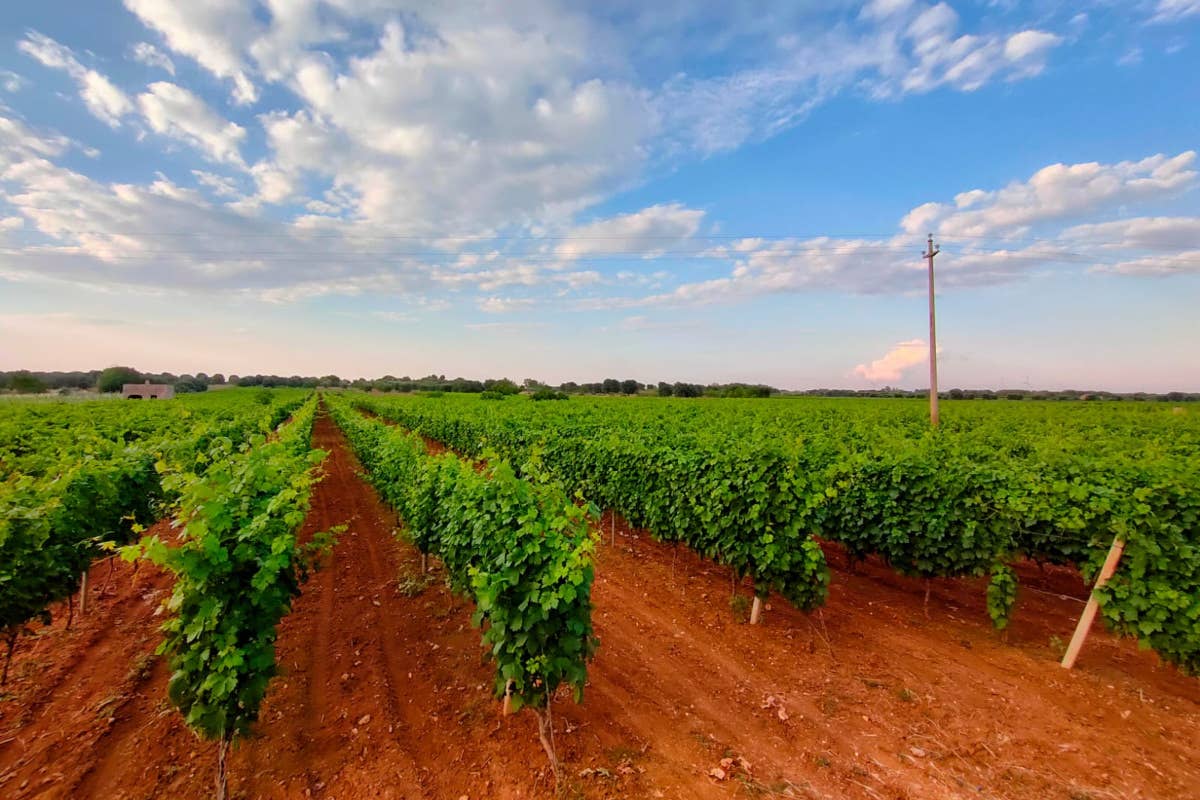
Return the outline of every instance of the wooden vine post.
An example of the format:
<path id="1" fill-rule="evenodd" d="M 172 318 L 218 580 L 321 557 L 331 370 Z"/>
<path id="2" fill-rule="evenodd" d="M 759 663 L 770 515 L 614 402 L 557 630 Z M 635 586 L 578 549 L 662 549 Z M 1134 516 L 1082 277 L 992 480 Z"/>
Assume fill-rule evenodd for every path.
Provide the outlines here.
<path id="1" fill-rule="evenodd" d="M 86 568 L 82 574 L 81 578 L 80 597 L 80 613 L 81 617 L 86 615 L 87 611 L 88 579 L 88 571 Z"/>
<path id="2" fill-rule="evenodd" d="M 759 624 L 763 605 L 761 600 L 757 594 L 755 594 L 752 603 L 749 623 L 753 625 Z"/>
<path id="3" fill-rule="evenodd" d="M 1088 601 L 1083 612 L 1061 663 L 1062 668 L 1071 669 L 1074 665 L 1099 609 L 1099 603 L 1096 591 L 1104 586 L 1115 572 L 1124 547 L 1124 542 L 1119 536 L 1114 539 Z"/>
<path id="4" fill-rule="evenodd" d="M 509 679 L 506 684 L 502 709 L 502 716 L 508 716 L 512 713 L 511 706 L 511 698 L 514 686 L 513 680 Z"/>

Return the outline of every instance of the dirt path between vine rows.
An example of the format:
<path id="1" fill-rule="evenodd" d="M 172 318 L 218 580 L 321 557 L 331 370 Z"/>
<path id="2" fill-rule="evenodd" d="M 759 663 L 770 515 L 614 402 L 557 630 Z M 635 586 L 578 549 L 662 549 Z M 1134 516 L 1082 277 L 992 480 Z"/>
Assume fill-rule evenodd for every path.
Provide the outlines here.
<path id="1" fill-rule="evenodd" d="M 582 706 L 563 698 L 556 705 L 556 737 L 571 785 L 567 796 L 593 798 L 811 797 L 816 798 L 1194 798 L 1200 771 L 1200 681 L 1159 665 L 1155 656 L 1097 630 L 1073 673 L 1056 666 L 1058 640 L 1068 638 L 1085 589 L 1069 570 L 1022 569 L 1026 590 L 1006 637 L 989 629 L 979 581 L 936 581 L 926 618 L 923 587 L 870 562 L 851 574 L 835 547 L 828 548 L 834 572 L 830 602 L 819 615 L 804 615 L 774 597 L 760 627 L 736 623 L 730 609 L 728 572 L 622 525 L 605 515 L 597 561 L 595 626 L 601 641 Z M 470 624 L 471 604 L 452 597 L 438 580 L 417 594 L 418 554 L 392 537 L 397 521 L 364 482 L 340 432 L 322 414 L 315 428 L 314 445 L 330 451 L 303 534 L 349 522 L 325 568 L 312 577 L 279 631 L 280 674 L 271 685 L 256 732 L 230 759 L 234 798 L 540 798 L 553 796 L 530 712 L 501 719 L 491 693 L 492 669 Z M 156 570 L 120 565 L 112 584 L 115 590 L 67 633 L 59 620 L 41 635 L 23 640 L 0 709 L 0 798 L 202 798 L 210 796 L 213 745 L 198 742 L 165 701 L 166 669 L 151 653 L 158 640 L 156 610 L 170 583 Z M 92 587 L 102 584 L 107 566 L 93 568 Z"/>

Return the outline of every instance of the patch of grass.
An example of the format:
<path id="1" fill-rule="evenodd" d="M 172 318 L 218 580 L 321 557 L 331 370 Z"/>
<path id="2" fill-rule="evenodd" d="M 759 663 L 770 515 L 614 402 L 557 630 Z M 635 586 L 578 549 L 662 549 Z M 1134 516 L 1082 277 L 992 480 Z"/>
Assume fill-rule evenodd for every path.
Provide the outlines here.
<path id="1" fill-rule="evenodd" d="M 130 683 L 140 683 L 148 679 L 157 657 L 152 652 L 142 654 L 133 663 L 126 677 L 126 681 Z"/>
<path id="2" fill-rule="evenodd" d="M 418 573 L 405 575 L 398 582 L 398 590 L 400 594 L 406 597 L 411 598 L 419 596 L 430 586 L 434 583 L 434 577 L 432 573 Z"/>
<path id="3" fill-rule="evenodd" d="M 741 784 L 741 789 L 747 796 L 754 797 L 760 797 L 778 794 L 779 789 L 760 783 L 749 775 L 740 774 L 735 776 L 735 780 Z"/>
<path id="4" fill-rule="evenodd" d="M 717 744 L 707 735 L 699 731 L 691 731 L 688 735 L 706 750 L 711 751 Z"/>
<path id="5" fill-rule="evenodd" d="M 828 768 L 831 763 L 830 759 L 824 755 L 818 755 L 815 760 L 816 765 L 821 768 Z"/>
<path id="6" fill-rule="evenodd" d="M 469 725 L 473 724 L 485 718 L 489 715 L 490 704 L 487 701 L 477 698 L 470 701 L 462 707 L 458 715 L 459 721 L 464 724 Z"/>
<path id="7" fill-rule="evenodd" d="M 118 693 L 107 697 L 97 704 L 96 711 L 97 717 L 103 718 L 107 718 L 112 716 L 118 706 L 123 702 L 125 698 L 124 694 Z"/>
<path id="8" fill-rule="evenodd" d="M 582 785 L 577 781 L 572 779 L 559 789 L 559 796 L 564 800 L 586 800 L 586 794 Z"/>
<path id="9" fill-rule="evenodd" d="M 1052 650 L 1060 656 L 1064 654 L 1066 649 L 1066 645 L 1062 638 L 1056 635 L 1051 635 L 1049 639 L 1049 645 Z"/>
<path id="10" fill-rule="evenodd" d="M 735 620 L 740 623 L 747 623 L 750 617 L 751 601 L 748 597 L 740 594 L 734 594 L 730 599 L 729 604 Z"/>
<path id="11" fill-rule="evenodd" d="M 910 703 L 915 702 L 917 698 L 917 694 L 906 688 L 901 688 L 897 694 L 898 698 L 903 702 Z"/>
<path id="12" fill-rule="evenodd" d="M 607 758 L 613 763 L 618 765 L 625 762 L 632 763 L 642 755 L 641 751 L 627 745 L 622 744 L 610 748 L 606 753 Z"/>

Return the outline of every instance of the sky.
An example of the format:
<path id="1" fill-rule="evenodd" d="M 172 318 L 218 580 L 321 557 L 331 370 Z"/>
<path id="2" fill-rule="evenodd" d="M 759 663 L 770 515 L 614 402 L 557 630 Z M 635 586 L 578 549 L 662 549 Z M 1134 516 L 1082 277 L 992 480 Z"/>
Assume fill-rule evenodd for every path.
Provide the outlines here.
<path id="1" fill-rule="evenodd" d="M 1200 0 L 901 0 L 782 2 L 663 0 L 455 2 L 375 0 L 41 0 L 0 9 L 0 369 L 78 370 L 125 363 L 143 371 L 537 378 L 542 380 L 745 381 L 792 388 L 928 386 L 926 235 L 936 239 L 939 375 L 942 388 L 1088 388 L 1118 391 L 1200 391 Z"/>

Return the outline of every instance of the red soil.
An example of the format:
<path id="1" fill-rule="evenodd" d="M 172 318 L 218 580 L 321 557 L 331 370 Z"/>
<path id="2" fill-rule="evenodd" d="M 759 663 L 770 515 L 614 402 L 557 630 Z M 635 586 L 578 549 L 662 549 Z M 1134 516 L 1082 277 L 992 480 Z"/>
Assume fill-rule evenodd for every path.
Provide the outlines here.
<path id="1" fill-rule="evenodd" d="M 1005 636 L 989 628 L 980 581 L 935 581 L 926 618 L 923 587 L 870 562 L 852 574 L 835 548 L 828 548 L 834 572 L 830 601 L 820 613 L 806 616 L 774 597 L 760 627 L 736 623 L 729 607 L 729 573 L 681 548 L 660 544 L 616 521 L 616 547 L 609 546 L 612 518 L 604 515 L 597 561 L 595 626 L 601 641 L 582 706 L 561 698 L 555 705 L 556 738 L 573 797 L 1041 798 L 1195 798 L 1200 776 L 1200 683 L 1096 629 L 1074 672 L 1057 666 L 1060 645 L 1074 626 L 1086 589 L 1070 571 L 1022 569 L 1023 585 L 1060 594 L 1023 591 L 1013 624 Z M 491 693 L 492 673 L 469 621 L 471 604 L 450 596 L 439 579 L 413 597 L 400 590 L 420 577 L 416 551 L 394 539 L 395 518 L 356 473 L 357 463 L 329 419 L 320 417 L 314 444 L 331 452 L 305 528 L 308 533 L 349 522 L 326 567 L 312 578 L 279 631 L 280 675 L 271 686 L 256 733 L 230 757 L 233 797 L 400 798 L 518 798 L 553 796 L 532 713 L 503 718 Z M 87 617 L 65 632 L 61 622 L 21 642 L 0 712 L 0 797 L 202 798 L 210 796 L 214 746 L 197 740 L 165 702 L 166 665 L 150 656 L 158 638 L 155 610 L 170 580 L 151 568 L 119 565 L 110 597 L 95 599 Z M 93 569 L 92 586 L 98 589 L 108 567 Z"/>

